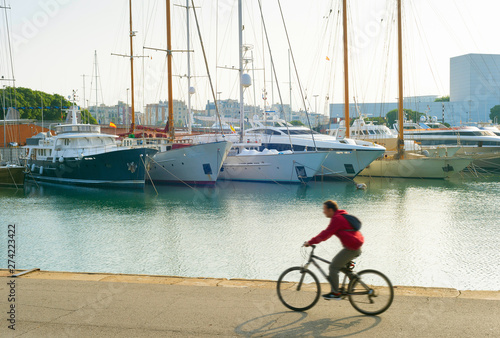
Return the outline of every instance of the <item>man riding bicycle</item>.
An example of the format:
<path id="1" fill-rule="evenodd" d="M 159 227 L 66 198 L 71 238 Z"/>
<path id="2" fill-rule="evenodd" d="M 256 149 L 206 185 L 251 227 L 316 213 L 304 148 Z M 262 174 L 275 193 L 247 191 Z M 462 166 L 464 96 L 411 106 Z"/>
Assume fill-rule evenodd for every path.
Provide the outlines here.
<path id="1" fill-rule="evenodd" d="M 325 216 L 331 219 L 328 227 L 315 237 L 303 244 L 307 247 L 327 240 L 333 235 L 337 236 L 341 241 L 343 248 L 333 259 L 330 265 L 328 279 L 331 285 L 331 292 L 322 296 L 326 299 L 341 299 L 341 295 L 338 290 L 339 282 L 338 273 L 347 263 L 357 257 L 361 254 L 361 247 L 364 242 L 364 238 L 359 230 L 360 223 L 352 224 L 358 222 L 356 218 L 351 217 L 349 222 L 344 215 L 348 215 L 345 210 L 339 210 L 337 202 L 330 200 L 323 203 L 323 212 Z"/>

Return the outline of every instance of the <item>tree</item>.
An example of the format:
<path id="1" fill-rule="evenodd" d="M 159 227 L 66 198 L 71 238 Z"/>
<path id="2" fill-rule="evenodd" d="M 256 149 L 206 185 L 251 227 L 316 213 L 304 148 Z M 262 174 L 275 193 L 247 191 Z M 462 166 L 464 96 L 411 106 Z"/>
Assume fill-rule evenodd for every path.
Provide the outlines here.
<path id="1" fill-rule="evenodd" d="M 382 125 L 386 123 L 387 122 L 385 118 L 381 117 L 368 117 L 370 118 L 365 118 L 365 121 L 372 121 L 376 123 L 374 124 Z"/>
<path id="2" fill-rule="evenodd" d="M 301 121 L 297 120 L 294 120 L 290 122 L 291 125 L 296 126 L 304 126 L 304 125 Z"/>
<path id="3" fill-rule="evenodd" d="M 449 102 L 450 100 L 450 96 L 444 96 L 436 98 L 434 102 Z"/>
<path id="4" fill-rule="evenodd" d="M 490 114 L 489 116 L 491 120 L 497 123 L 500 122 L 500 105 L 496 105 L 490 109 Z"/>
<path id="5" fill-rule="evenodd" d="M 82 118 L 82 122 L 93 124 L 97 124 L 97 120 L 93 117 L 87 109 L 81 111 Z"/>
<path id="6" fill-rule="evenodd" d="M 41 91 L 37 91 L 27 88 L 21 87 L 17 88 L 7 87 L 4 89 L 0 90 L 1 108 L 1 117 L 4 118 L 4 104 L 3 100 L 5 97 L 5 103 L 6 111 L 8 111 L 8 107 L 15 107 L 20 113 L 21 119 L 29 119 L 42 120 L 42 106 L 43 108 L 43 120 L 60 121 L 64 118 L 63 109 L 62 107 L 71 107 L 71 102 L 65 99 L 61 95 L 55 94 L 49 94 Z"/>
<path id="7" fill-rule="evenodd" d="M 418 122 L 421 116 L 427 116 L 423 113 L 422 113 L 408 109 L 403 109 L 405 118 L 408 119 Z M 398 119 L 398 109 L 396 109 L 389 111 L 386 115 L 386 119 L 389 126 L 390 128 Z"/>

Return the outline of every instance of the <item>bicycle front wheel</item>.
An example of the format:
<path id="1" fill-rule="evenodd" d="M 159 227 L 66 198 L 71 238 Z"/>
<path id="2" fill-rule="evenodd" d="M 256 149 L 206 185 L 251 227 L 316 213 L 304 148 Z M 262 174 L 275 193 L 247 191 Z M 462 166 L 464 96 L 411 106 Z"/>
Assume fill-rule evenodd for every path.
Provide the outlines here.
<path id="1" fill-rule="evenodd" d="M 280 301 L 288 308 L 294 311 L 305 311 L 313 307 L 318 302 L 321 292 L 319 280 L 311 271 L 302 267 L 292 267 L 283 272 L 279 278 L 277 284 L 277 291 Z"/>
<path id="2" fill-rule="evenodd" d="M 394 292 L 393 287 L 389 279 L 383 274 L 375 270 L 363 270 L 357 274 L 357 278 L 352 279 L 348 287 L 348 294 L 351 305 L 358 311 L 366 315 L 377 315 L 382 313 L 388 309 L 392 303 L 394 296 Z"/>

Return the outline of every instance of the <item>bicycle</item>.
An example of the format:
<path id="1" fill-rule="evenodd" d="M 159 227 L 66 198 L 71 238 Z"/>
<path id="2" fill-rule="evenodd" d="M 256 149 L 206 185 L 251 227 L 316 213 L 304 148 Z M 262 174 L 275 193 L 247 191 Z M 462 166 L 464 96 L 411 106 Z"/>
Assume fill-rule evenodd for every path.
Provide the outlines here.
<path id="1" fill-rule="evenodd" d="M 341 270 L 344 274 L 343 283 L 339 290 L 342 299 L 348 298 L 352 306 L 358 311 L 366 315 L 377 315 L 383 313 L 391 306 L 394 296 L 393 286 L 388 278 L 380 272 L 375 270 L 364 270 L 357 273 L 353 271 L 356 262 L 350 261 Z M 319 270 L 324 277 L 328 280 L 327 275 L 321 268 L 316 261 L 317 260 L 330 264 L 331 262 L 318 256 L 314 255 L 315 245 L 311 245 L 312 249 L 307 262 L 304 266 L 300 266 L 292 267 L 284 271 L 280 276 L 277 283 L 277 291 L 280 301 L 288 308 L 294 311 L 305 311 L 313 307 L 318 302 L 321 292 L 321 286 L 317 277 L 312 271 L 308 269 L 311 263 Z M 350 283 L 346 284 L 348 278 Z"/>

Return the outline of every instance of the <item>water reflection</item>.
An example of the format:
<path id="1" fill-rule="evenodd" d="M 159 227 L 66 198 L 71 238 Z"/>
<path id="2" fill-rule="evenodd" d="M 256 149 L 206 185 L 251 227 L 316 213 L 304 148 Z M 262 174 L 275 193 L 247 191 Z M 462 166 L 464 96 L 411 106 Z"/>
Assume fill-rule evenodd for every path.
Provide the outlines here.
<path id="1" fill-rule="evenodd" d="M 353 182 L 312 182 L 306 186 L 235 182 L 220 182 L 214 187 L 160 186 L 147 186 L 144 191 L 110 190 L 27 184 L 24 190 L 0 190 L 0 220 L 18 224 L 18 264 L 24 268 L 37 267 L 48 270 L 165 274 L 170 275 L 275 279 L 288 266 L 302 264 L 299 246 L 328 225 L 321 212 L 321 202 L 334 198 L 341 206 L 362 219 L 366 243 L 358 267 L 381 269 L 397 284 L 483 289 L 499 289 L 500 231 L 498 220 L 500 203 L 500 183 L 494 179 L 469 181 L 409 180 L 361 178 L 356 181 L 366 183 L 367 190 L 358 190 Z M 338 241 L 332 240 L 318 247 L 319 256 L 332 257 L 339 248 Z M 6 240 L 1 240 L 0 250 L 4 250 Z"/>

